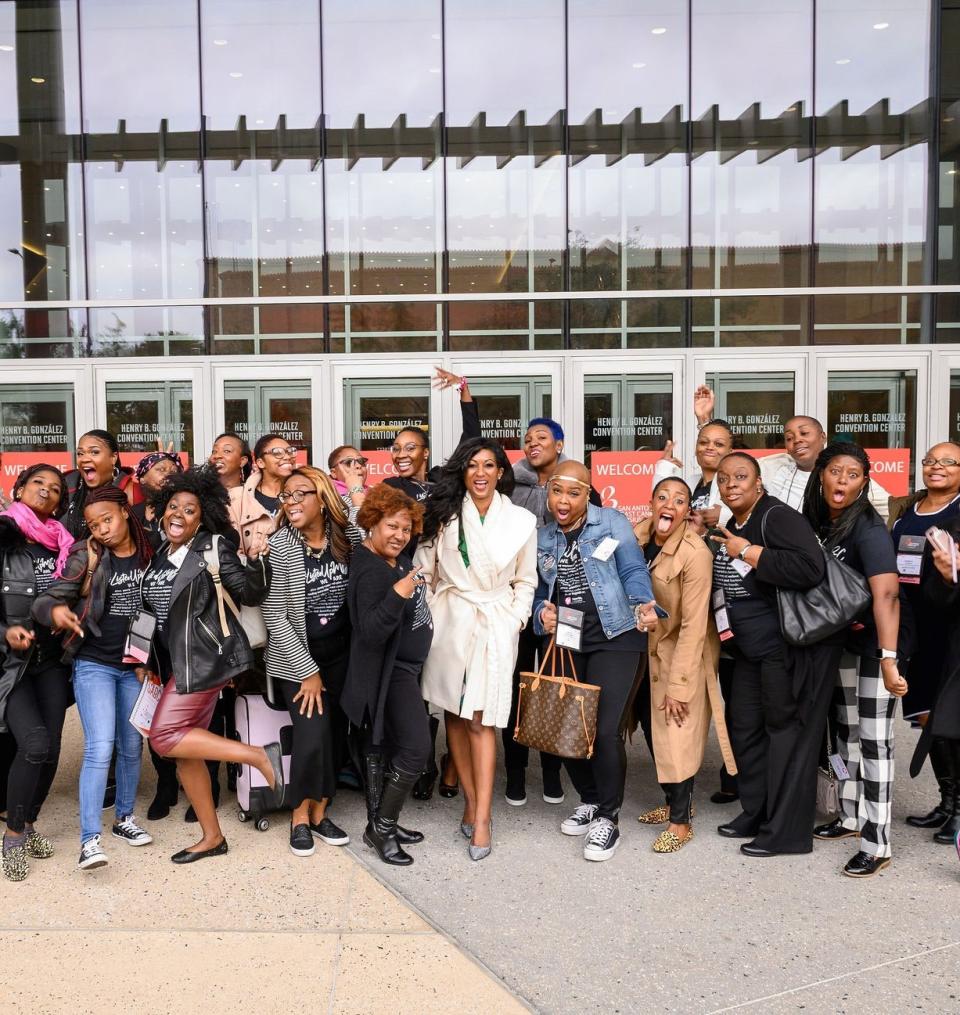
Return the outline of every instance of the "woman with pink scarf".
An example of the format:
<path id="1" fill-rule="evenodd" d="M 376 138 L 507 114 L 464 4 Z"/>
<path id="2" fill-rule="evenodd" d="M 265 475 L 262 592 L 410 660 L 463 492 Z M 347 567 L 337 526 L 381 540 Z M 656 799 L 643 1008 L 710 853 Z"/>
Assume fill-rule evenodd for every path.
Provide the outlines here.
<path id="1" fill-rule="evenodd" d="M 62 663 L 60 639 L 45 628 L 35 628 L 29 614 L 34 601 L 60 573 L 74 539 L 54 516 L 65 492 L 61 473 L 54 467 L 40 463 L 22 472 L 13 489 L 13 502 L 0 515 L 0 669 L 0 731 L 12 732 L 18 747 L 7 777 L 7 816 L 2 849 L 2 875 L 12 882 L 26 879 L 31 859 L 46 859 L 53 855 L 53 845 L 34 826 L 56 773 L 65 712 L 70 700 L 69 668 Z"/>

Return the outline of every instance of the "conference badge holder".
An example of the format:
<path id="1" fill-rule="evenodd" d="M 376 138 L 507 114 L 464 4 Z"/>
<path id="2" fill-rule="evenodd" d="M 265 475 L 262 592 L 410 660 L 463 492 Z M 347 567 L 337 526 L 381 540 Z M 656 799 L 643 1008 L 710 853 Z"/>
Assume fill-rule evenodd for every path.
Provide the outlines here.
<path id="1" fill-rule="evenodd" d="M 924 548 L 926 540 L 923 536 L 906 534 L 900 537 L 897 548 L 896 561 L 899 580 L 901 584 L 919 584 L 921 579 L 921 572 Z"/>
<path id="2" fill-rule="evenodd" d="M 729 640 L 734 636 L 731 627 L 726 600 L 723 590 L 719 588 L 712 593 L 712 604 L 717 631 L 721 642 Z"/>
<path id="3" fill-rule="evenodd" d="M 584 621 L 584 611 L 564 606 L 559 606 L 555 639 L 558 647 L 569 649 L 580 653 L 582 644 L 582 632 Z"/>

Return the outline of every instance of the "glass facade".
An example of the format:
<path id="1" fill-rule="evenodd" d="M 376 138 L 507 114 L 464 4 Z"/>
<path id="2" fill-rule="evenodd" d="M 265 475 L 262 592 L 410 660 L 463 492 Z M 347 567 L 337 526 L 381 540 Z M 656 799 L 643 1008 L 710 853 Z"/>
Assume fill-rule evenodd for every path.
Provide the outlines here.
<path id="1" fill-rule="evenodd" d="M 136 355 L 681 348 L 953 342 L 960 338 L 960 300 L 956 293 L 901 295 L 884 287 L 960 283 L 960 6 L 953 0 L 514 0 L 271 0 L 5 0 L 0 3 L 0 355 L 14 358 Z M 878 289 L 863 294 L 723 295 L 723 290 L 842 286 Z M 30 309 L 50 301 L 97 300 L 97 308 Z M 685 288 L 719 290 L 708 298 L 666 297 Z M 390 302 L 350 303 L 349 296 L 391 296 Z M 244 297 L 248 305 L 190 303 Z M 316 296 L 341 297 L 333 304 L 296 302 Z"/>

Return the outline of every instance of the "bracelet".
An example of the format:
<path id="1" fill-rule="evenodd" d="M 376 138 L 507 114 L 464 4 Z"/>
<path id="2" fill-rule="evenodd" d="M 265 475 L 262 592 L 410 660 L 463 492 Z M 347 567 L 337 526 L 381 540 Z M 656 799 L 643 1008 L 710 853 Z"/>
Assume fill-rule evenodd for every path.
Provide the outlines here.
<path id="1" fill-rule="evenodd" d="M 462 392 L 467 385 L 468 384 L 466 376 L 461 376 L 457 385 L 456 386 L 458 391 Z"/>
<path id="2" fill-rule="evenodd" d="M 358 486 L 351 487 L 348 492 L 351 494 L 363 493 L 364 489 L 362 485 L 356 485 Z"/>

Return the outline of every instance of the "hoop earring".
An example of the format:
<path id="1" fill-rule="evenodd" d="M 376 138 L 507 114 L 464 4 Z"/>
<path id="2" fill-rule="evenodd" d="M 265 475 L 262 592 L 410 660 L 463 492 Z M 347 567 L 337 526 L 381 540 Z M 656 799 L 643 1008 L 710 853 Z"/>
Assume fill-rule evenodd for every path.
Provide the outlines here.
<path id="1" fill-rule="evenodd" d="M 113 469 L 113 476 L 115 480 L 117 478 L 121 475 L 119 465 L 115 465 Z"/>

